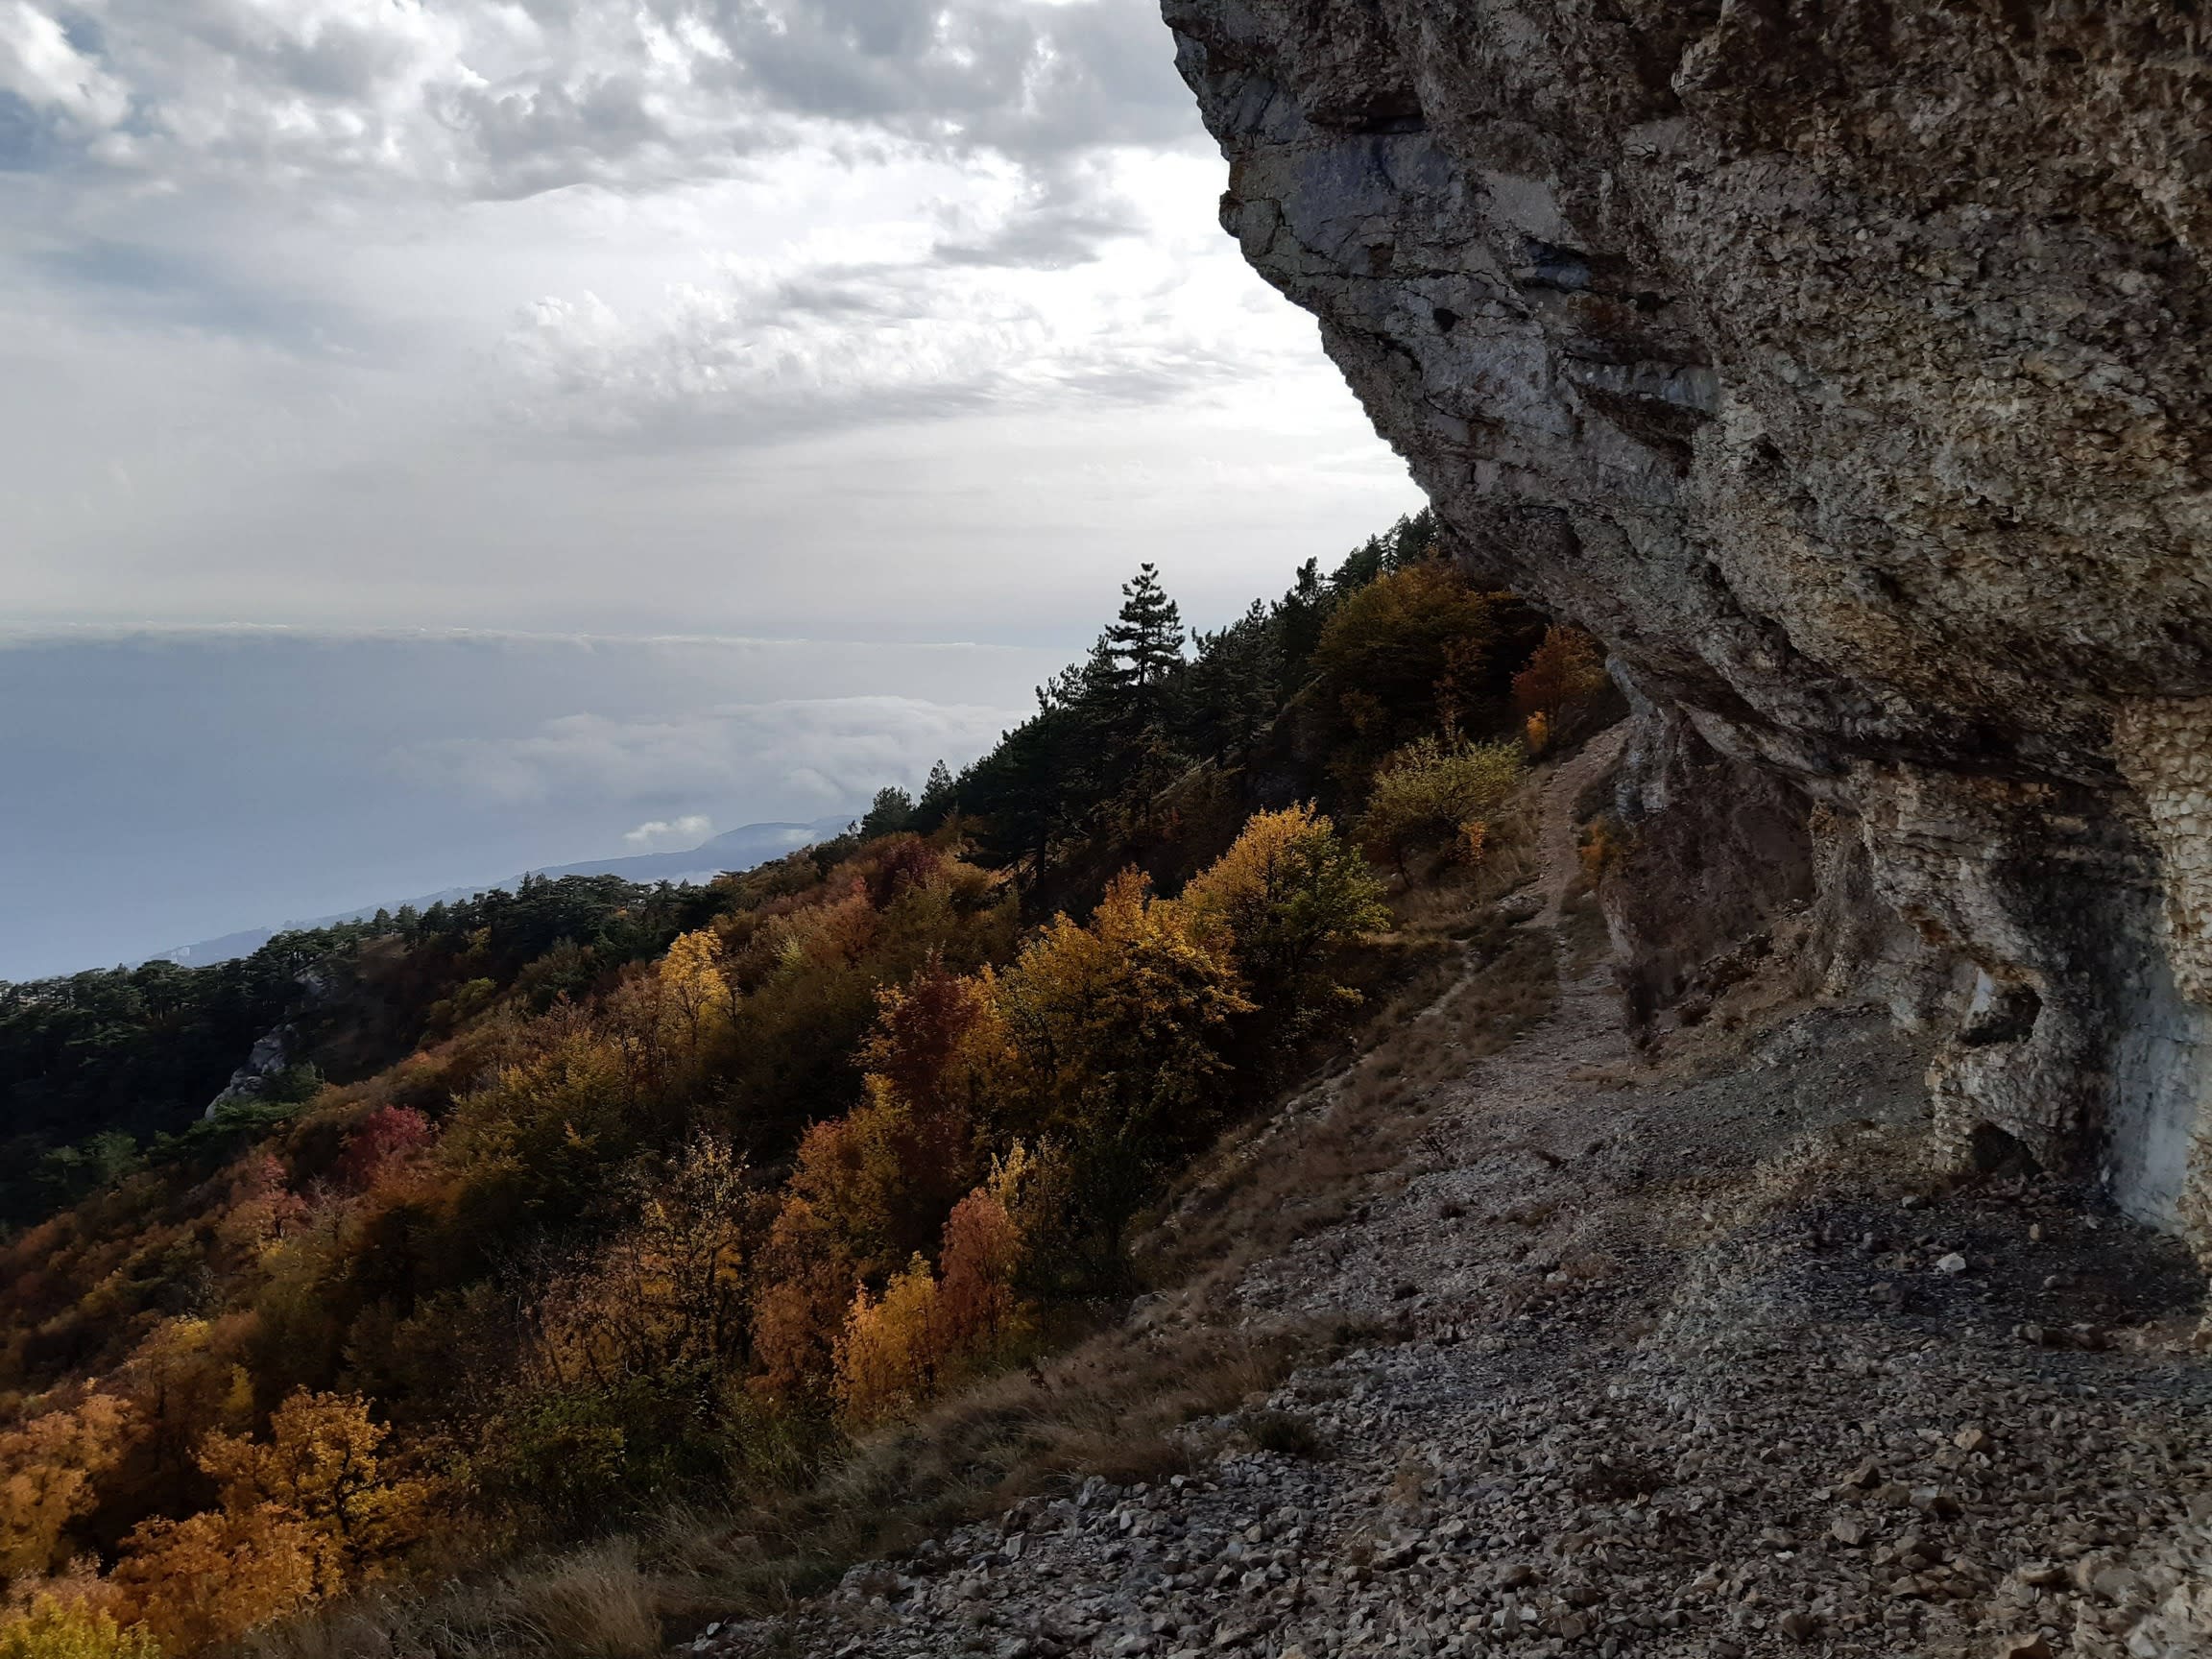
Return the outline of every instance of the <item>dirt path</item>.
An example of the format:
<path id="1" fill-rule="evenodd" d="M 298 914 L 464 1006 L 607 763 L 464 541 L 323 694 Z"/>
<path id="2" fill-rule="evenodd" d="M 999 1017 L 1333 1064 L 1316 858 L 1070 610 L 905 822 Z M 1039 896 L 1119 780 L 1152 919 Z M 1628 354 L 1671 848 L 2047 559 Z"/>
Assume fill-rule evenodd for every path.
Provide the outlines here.
<path id="1" fill-rule="evenodd" d="M 720 1638 L 719 1651 L 1054 1659 L 1060 1655 L 1989 1655 L 2016 1638 L 2099 1659 L 2211 1652 L 2212 1535 L 2187 1519 L 2192 1499 L 2212 1514 L 2212 1379 L 2185 1343 L 2201 1282 L 2172 1244 L 2081 1215 L 2080 1195 L 2027 1189 L 1932 1193 L 1914 1162 L 1925 1113 L 1920 1056 L 1870 1012 L 1808 1008 L 1691 1066 L 1650 1067 L 1628 1047 L 1603 962 L 1564 984 L 1554 1012 L 1519 1041 L 1401 1103 L 1417 1123 L 1396 1166 L 1368 1181 L 1350 1209 L 1205 1297 L 1166 1298 L 1147 1317 L 1236 1327 L 1321 1318 L 1390 1328 L 1395 1335 L 1292 1377 L 1250 1413 L 1190 1425 L 1188 1479 L 1036 1500 L 905 1560 L 856 1570 L 827 1603 Z M 1555 771 L 1545 789 L 1536 926 L 1559 933 L 1576 854 L 1572 804 L 1612 756 L 1595 745 Z M 1412 1022 L 1393 1042 L 1435 1044 L 1435 1022 Z M 1291 1156 L 1288 1137 L 1255 1155 Z"/>
<path id="2" fill-rule="evenodd" d="M 1544 907 L 1534 920 L 1535 926 L 1556 929 L 1562 921 L 1562 906 L 1580 866 L 1575 805 L 1583 792 L 1614 766 L 1627 738 L 1625 721 L 1599 734 L 1553 771 L 1543 790 L 1535 886 L 1544 899 Z"/>

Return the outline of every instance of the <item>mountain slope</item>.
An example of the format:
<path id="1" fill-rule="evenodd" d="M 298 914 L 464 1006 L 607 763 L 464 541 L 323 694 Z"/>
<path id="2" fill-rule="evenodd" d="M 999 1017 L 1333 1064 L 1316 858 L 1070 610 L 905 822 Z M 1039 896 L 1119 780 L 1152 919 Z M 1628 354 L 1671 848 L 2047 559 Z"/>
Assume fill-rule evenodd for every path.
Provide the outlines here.
<path id="1" fill-rule="evenodd" d="M 1237 1408 L 1172 1428 L 1145 1469 L 1025 1499 L 998 1517 L 850 1571 L 825 1603 L 715 1632 L 689 1650 L 733 1659 L 790 1651 L 912 1659 L 950 1652 L 1280 1655 L 1614 1652 L 1692 1657 L 1787 1654 L 2193 1653 L 2211 1631 L 2199 1600 L 2212 1563 L 2193 1516 L 2212 1496 L 2212 1373 L 2192 1349 L 2200 1285 L 2187 1253 L 2045 1184 L 1929 1182 L 1925 1050 L 1868 1005 L 1809 1005 L 1772 955 L 1719 998 L 1714 1022 L 1655 1063 L 1624 1041 L 1610 960 L 1576 930 L 1571 805 L 1611 756 L 1595 747 L 1548 781 L 1538 908 L 1518 906 L 1565 980 L 1555 1011 L 1503 1052 L 1478 1059 L 1465 982 L 1295 1103 L 1165 1224 L 1199 1274 L 1143 1305 L 1126 1341 L 1202 1353 L 1270 1332 L 1380 1332 L 1312 1359 Z M 1395 1147 L 1382 1167 L 1342 1178 L 1315 1156 L 1329 1138 Z M 1078 1386 L 1080 1357 L 1036 1375 L 1033 1395 Z M 1297 1219 L 1271 1227 L 1274 1192 L 1293 1192 Z M 1255 1229 L 1270 1236 L 1255 1260 L 1238 1254 Z"/>

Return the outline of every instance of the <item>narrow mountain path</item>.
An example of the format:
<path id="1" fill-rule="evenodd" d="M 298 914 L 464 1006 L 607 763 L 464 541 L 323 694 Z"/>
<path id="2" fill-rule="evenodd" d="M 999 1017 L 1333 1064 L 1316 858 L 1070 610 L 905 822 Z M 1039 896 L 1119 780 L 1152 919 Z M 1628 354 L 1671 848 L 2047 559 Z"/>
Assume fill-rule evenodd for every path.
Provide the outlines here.
<path id="1" fill-rule="evenodd" d="M 1615 766 L 1625 744 L 1628 725 L 1624 720 L 1600 733 L 1554 769 L 1543 786 L 1538 831 L 1538 858 L 1534 883 L 1545 903 L 1533 922 L 1536 926 L 1557 929 L 1563 920 L 1563 905 L 1581 867 L 1575 805 L 1583 794 Z"/>
<path id="2" fill-rule="evenodd" d="M 1245 1411 L 1188 1426 L 1189 1474 L 1119 1488 L 1097 1479 L 853 1573 L 827 1600 L 694 1644 L 701 1653 L 1057 1656 L 1623 1655 L 2085 1656 L 2095 1659 L 2212 1653 L 2212 1376 L 2189 1344 L 2201 1281 L 2175 1244 L 2081 1211 L 2082 1195 L 2023 1186 L 1946 1190 L 1924 1175 L 1922 1056 L 1874 1010 L 1802 1006 L 1681 1062 L 1651 1064 L 1625 1041 L 1607 963 L 1574 971 L 1565 906 L 1575 870 L 1575 801 L 1612 760 L 1617 735 L 1562 763 L 1545 785 L 1536 887 L 1565 981 L 1552 1012 L 1512 1045 L 1387 1104 L 1413 1117 L 1394 1163 L 1283 1250 L 1146 1308 L 1146 1320 L 1224 1333 L 1318 1320 L 1388 1334 L 1293 1376 Z M 1449 1037 L 1462 983 L 1361 1061 L 1384 1067 Z M 1298 1156 L 1296 1136 L 1255 1142 L 1255 1158 Z M 1321 1112 L 1350 1072 L 1310 1093 L 1299 1111 Z"/>

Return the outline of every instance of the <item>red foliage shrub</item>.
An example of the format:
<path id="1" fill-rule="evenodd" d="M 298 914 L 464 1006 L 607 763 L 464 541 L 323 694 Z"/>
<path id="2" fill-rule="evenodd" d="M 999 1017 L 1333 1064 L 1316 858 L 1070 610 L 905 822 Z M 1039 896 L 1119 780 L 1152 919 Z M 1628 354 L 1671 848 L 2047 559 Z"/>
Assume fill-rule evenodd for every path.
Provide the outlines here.
<path id="1" fill-rule="evenodd" d="M 340 1182 L 353 1190 L 365 1190 L 373 1186 L 383 1172 L 426 1147 L 434 1138 L 434 1129 L 426 1117 L 413 1108 L 388 1105 L 369 1115 L 348 1137 L 334 1169 Z"/>

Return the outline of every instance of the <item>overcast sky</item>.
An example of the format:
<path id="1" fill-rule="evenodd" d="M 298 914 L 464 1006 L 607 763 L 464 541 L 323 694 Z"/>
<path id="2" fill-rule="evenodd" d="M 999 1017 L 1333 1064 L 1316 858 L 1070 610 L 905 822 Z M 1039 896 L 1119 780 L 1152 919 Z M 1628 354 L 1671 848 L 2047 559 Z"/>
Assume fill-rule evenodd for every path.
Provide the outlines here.
<path id="1" fill-rule="evenodd" d="M 963 708 L 1018 709 L 1034 680 L 1029 651 L 1061 656 L 1094 630 L 1137 559 L 1157 559 L 1194 620 L 1214 620 L 1413 506 L 1412 490 L 1317 349 L 1312 324 L 1252 277 L 1213 220 L 1224 170 L 1172 69 L 1170 39 L 1148 0 L 0 0 L 0 577 L 12 653 L 43 638 L 0 719 L 0 766 L 35 750 L 91 775 L 108 763 L 58 698 L 114 663 L 116 628 L 154 629 L 178 684 L 230 663 L 207 629 L 281 626 L 295 642 L 450 629 L 632 639 L 671 635 L 791 641 L 777 661 L 813 691 L 784 698 L 756 657 L 724 686 L 685 670 L 664 688 L 693 704 L 640 711 L 681 723 L 720 708 L 895 695 L 873 671 L 837 678 L 842 642 L 978 644 Z M 614 720 L 582 675 L 570 700 L 443 711 L 437 740 L 527 743 L 550 721 Z M 573 843 L 585 796 L 547 798 L 545 863 L 621 850 Z M 389 648 L 386 674 L 349 669 L 353 699 L 413 706 L 391 684 L 414 649 Z M 0 854 L 57 855 L 0 797 Z M 208 709 L 206 745 L 250 741 L 253 708 Z M 773 768 L 728 783 L 710 815 L 727 828 L 744 791 L 783 788 Z M 287 697 L 326 683 L 289 656 Z M 376 764 L 408 734 L 380 725 Z"/>

